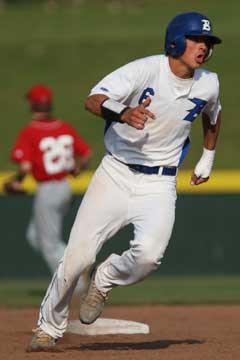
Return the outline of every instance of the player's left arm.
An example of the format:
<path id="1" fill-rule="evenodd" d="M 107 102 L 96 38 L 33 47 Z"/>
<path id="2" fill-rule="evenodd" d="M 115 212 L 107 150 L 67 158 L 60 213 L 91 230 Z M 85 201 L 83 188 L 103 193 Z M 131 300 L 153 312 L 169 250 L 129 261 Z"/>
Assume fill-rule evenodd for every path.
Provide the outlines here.
<path id="1" fill-rule="evenodd" d="M 92 150 L 90 145 L 72 128 L 72 134 L 74 138 L 74 166 L 70 173 L 74 176 L 78 176 L 80 173 L 88 168 L 90 159 L 92 156 Z"/>
<path id="2" fill-rule="evenodd" d="M 212 125 L 208 116 L 206 113 L 202 113 L 202 122 L 204 138 L 204 144 L 203 153 L 194 170 L 194 172 L 191 178 L 191 185 L 198 185 L 205 182 L 209 179 L 213 164 L 214 161 L 215 151 L 217 140 L 220 131 L 221 123 L 221 111 L 219 111 L 216 123 Z"/>
<path id="3" fill-rule="evenodd" d="M 92 155 L 92 153 L 89 153 L 89 154 L 79 157 L 79 156 L 75 158 L 75 162 L 74 167 L 71 171 L 70 174 L 74 176 L 78 176 L 79 175 L 85 170 L 89 167 L 89 162 Z"/>

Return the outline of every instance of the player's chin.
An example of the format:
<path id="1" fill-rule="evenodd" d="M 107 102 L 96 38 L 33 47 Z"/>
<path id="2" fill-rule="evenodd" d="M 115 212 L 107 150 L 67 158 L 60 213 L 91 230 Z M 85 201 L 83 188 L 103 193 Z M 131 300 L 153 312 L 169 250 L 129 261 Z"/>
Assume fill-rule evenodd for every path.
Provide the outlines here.
<path id="1" fill-rule="evenodd" d="M 192 65 L 192 69 L 195 69 L 193 70 L 200 68 L 203 63 L 204 62 L 201 62 L 197 60 L 196 60 L 190 65 Z"/>
<path id="2" fill-rule="evenodd" d="M 190 63 L 188 63 L 188 67 L 190 71 L 193 71 L 199 68 L 200 68 L 201 64 L 198 62 L 194 60 Z"/>

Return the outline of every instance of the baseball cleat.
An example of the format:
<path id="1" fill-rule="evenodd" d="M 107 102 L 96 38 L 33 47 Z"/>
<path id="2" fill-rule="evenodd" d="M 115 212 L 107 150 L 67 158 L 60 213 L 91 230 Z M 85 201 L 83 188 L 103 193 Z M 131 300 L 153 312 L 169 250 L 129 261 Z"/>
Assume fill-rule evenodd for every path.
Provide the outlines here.
<path id="1" fill-rule="evenodd" d="M 43 331 L 39 326 L 38 328 L 37 328 L 33 330 L 34 334 L 26 350 L 28 352 L 46 351 L 50 351 L 55 347 L 57 340 L 48 334 Z"/>
<path id="2" fill-rule="evenodd" d="M 105 302 L 107 299 L 107 294 L 103 293 L 97 289 L 95 282 L 95 273 L 94 273 L 87 293 L 80 305 L 80 309 L 79 316 L 81 322 L 85 324 L 90 324 L 94 322 L 101 314 L 105 304 Z"/>

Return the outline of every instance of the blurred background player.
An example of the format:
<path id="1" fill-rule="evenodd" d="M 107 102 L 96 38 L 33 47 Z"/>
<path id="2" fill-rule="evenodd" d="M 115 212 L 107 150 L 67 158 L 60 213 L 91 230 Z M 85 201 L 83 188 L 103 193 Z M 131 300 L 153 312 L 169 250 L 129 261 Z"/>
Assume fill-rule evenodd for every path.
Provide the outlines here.
<path id="1" fill-rule="evenodd" d="M 5 185 L 5 192 L 18 194 L 24 192 L 21 188 L 22 182 L 27 173 L 31 173 L 38 183 L 38 188 L 34 199 L 32 216 L 26 234 L 27 239 L 32 248 L 37 252 L 41 253 L 51 273 L 55 271 L 58 265 L 58 261 L 62 258 L 65 248 L 65 244 L 62 238 L 62 225 L 64 216 L 68 210 L 72 197 L 72 192 L 66 178 L 68 174 L 78 175 L 83 170 L 87 167 L 91 153 L 90 147 L 69 124 L 52 116 L 52 93 L 51 89 L 44 85 L 35 85 L 27 92 L 27 97 L 32 115 L 32 121 L 19 132 L 11 153 L 11 159 L 19 164 L 19 172 L 9 180 Z"/>

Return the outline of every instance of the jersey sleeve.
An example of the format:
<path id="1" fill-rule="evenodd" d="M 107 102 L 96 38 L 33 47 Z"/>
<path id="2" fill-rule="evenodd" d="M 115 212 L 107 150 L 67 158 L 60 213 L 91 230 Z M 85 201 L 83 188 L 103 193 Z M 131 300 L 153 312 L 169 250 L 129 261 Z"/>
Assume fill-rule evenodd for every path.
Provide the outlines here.
<path id="1" fill-rule="evenodd" d="M 214 91 L 213 89 L 212 94 L 209 100 L 204 108 L 203 112 L 208 116 L 212 125 L 215 125 L 217 121 L 218 115 L 221 110 L 221 106 L 219 96 L 219 82 L 218 78 L 216 74 L 214 74 L 215 76 Z"/>
<path id="2" fill-rule="evenodd" d="M 19 134 L 16 139 L 15 143 L 11 151 L 11 160 L 17 162 L 29 161 L 32 162 L 33 158 L 33 151 L 31 142 L 31 138 L 27 129 L 23 129 Z"/>
<path id="3" fill-rule="evenodd" d="M 137 82 L 139 78 L 138 73 L 139 75 L 139 69 L 138 62 L 134 61 L 123 66 L 114 71 L 105 77 L 94 87 L 92 89 L 89 96 L 96 94 L 103 94 L 117 101 L 124 103 L 132 92 L 137 88 Z"/>

